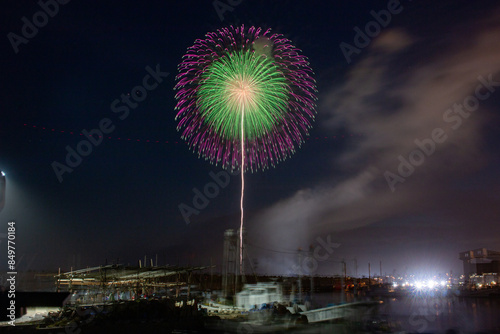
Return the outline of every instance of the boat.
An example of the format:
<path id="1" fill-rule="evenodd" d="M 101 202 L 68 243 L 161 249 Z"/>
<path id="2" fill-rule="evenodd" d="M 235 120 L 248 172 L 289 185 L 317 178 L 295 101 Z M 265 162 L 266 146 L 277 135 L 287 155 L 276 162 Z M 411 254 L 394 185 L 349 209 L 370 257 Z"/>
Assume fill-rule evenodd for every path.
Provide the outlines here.
<path id="1" fill-rule="evenodd" d="M 236 294 L 236 306 L 240 308 L 248 310 L 253 309 L 259 308 L 262 304 L 283 303 L 287 302 L 284 299 L 282 285 L 276 282 L 261 282 L 254 284 L 244 284 L 242 291 Z"/>
<path id="2" fill-rule="evenodd" d="M 336 320 L 345 319 L 356 321 L 360 321 L 362 317 L 368 314 L 375 313 L 377 308 L 382 302 L 380 301 L 365 301 L 361 302 L 345 303 L 301 312 L 299 314 L 306 316 L 309 323 L 314 323 L 334 321 Z"/>

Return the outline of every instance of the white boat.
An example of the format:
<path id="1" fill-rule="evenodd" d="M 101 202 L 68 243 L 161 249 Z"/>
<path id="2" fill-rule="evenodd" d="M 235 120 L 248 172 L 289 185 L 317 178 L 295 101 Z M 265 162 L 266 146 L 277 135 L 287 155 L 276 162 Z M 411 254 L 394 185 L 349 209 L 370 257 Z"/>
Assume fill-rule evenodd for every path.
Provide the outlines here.
<path id="1" fill-rule="evenodd" d="M 376 311 L 376 307 L 381 303 L 377 301 L 366 301 L 364 302 L 356 302 L 337 305 L 317 309 L 309 310 L 304 312 L 300 312 L 301 315 L 305 315 L 307 318 L 309 323 L 323 322 L 341 319 L 347 319 L 357 321 L 361 321 L 363 317 Z"/>
<path id="2" fill-rule="evenodd" d="M 285 301 L 283 296 L 283 292 L 281 284 L 274 282 L 268 282 L 264 283 L 250 284 L 245 284 L 242 291 L 236 294 L 236 306 L 248 310 L 254 308 L 256 305 L 258 309 L 262 304 L 267 304 L 276 302 L 280 303 L 284 303 Z"/>

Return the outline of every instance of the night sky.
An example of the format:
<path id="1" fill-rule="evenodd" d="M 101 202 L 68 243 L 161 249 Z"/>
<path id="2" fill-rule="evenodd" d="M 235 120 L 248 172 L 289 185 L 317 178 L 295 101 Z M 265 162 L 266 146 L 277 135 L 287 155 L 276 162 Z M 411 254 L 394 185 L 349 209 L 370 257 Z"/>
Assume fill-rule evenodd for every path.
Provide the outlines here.
<path id="1" fill-rule="evenodd" d="M 10 1 L 1 7 L 1 75 L 0 167 L 7 175 L 6 205 L 0 216 L 0 233 L 7 233 L 7 221 L 15 220 L 18 270 L 66 270 L 109 263 L 137 264 L 138 259 L 158 257 L 158 264 L 205 265 L 222 262 L 223 231 L 239 227 L 240 177 L 234 176 L 187 225 L 178 207 L 183 203 L 193 207 L 194 188 L 201 190 L 222 170 L 193 154 L 176 130 L 174 89 L 177 66 L 189 46 L 207 33 L 229 25 L 262 26 L 284 35 L 308 57 L 318 85 L 318 109 L 311 135 L 294 155 L 270 170 L 246 174 L 245 223 L 248 234 L 248 255 L 260 273 L 289 274 L 295 262 L 295 250 L 318 246 L 318 238 L 338 244 L 333 253 L 318 263 L 317 274 L 340 274 L 339 260 L 346 259 L 349 274 L 354 274 L 353 262 L 357 259 L 358 275 L 368 275 L 368 261 L 376 274 L 381 260 L 384 273 L 462 273 L 458 252 L 476 248 L 500 249 L 500 116 L 500 8 L 497 1 L 320 1 L 218 1 L 218 5 L 229 3 L 220 17 L 212 1 L 62 1 L 35 33 L 22 25 L 45 18 L 37 1 Z M 67 148 L 76 149 L 83 130 L 91 131 L 101 126 L 108 132 L 100 143 L 69 172 L 56 176 L 54 162 L 66 164 Z M 112 103 L 128 96 L 150 71 L 161 72 L 155 85 L 138 103 L 114 113 Z M 0 269 L 6 270 L 5 234 L 0 234 L 2 245 Z M 372 36 L 358 37 L 368 27 Z"/>

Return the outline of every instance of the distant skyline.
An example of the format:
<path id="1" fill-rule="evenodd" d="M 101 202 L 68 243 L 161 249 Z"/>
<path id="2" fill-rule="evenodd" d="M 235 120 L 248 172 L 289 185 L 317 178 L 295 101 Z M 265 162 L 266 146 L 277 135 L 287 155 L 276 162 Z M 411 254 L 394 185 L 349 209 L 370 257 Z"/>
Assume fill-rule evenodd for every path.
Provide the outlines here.
<path id="1" fill-rule="evenodd" d="M 294 273 L 297 248 L 306 250 L 328 240 L 338 246 L 321 253 L 313 270 L 316 274 L 340 274 L 339 260 L 345 259 L 350 269 L 357 258 L 359 276 L 368 274 L 368 261 L 377 269 L 381 260 L 384 272 L 439 273 L 463 273 L 459 252 L 480 247 L 500 251 L 500 153 L 498 144 L 500 139 L 500 7 L 496 1 L 406 1 L 296 2 L 236 1 L 224 11 L 218 2 L 185 1 L 172 3 L 123 1 L 91 2 L 43 0 L 39 2 L 22 1 L 7 3 L 2 14 L 1 73 L 2 121 L 0 125 L 0 169 L 6 173 L 6 204 L 0 215 L 0 242 L 10 219 L 16 220 L 19 270 L 65 270 L 116 262 L 135 264 L 140 259 L 158 257 L 160 264 L 200 265 L 221 264 L 224 230 L 239 227 L 239 179 L 193 154 L 176 130 L 174 89 L 177 67 L 188 47 L 207 33 L 229 25 L 261 26 L 284 35 L 307 56 L 319 87 L 317 115 L 309 138 L 293 156 L 271 169 L 247 174 L 245 200 L 248 255 L 262 273 L 279 274 Z M 210 182 L 218 185 L 217 194 L 196 206 L 194 202 Z M 183 204 L 197 209 L 187 222 L 178 206 Z M 0 255 L 0 270 L 6 270 L 6 255 Z M 82 133 L 93 136 L 84 143 Z"/>

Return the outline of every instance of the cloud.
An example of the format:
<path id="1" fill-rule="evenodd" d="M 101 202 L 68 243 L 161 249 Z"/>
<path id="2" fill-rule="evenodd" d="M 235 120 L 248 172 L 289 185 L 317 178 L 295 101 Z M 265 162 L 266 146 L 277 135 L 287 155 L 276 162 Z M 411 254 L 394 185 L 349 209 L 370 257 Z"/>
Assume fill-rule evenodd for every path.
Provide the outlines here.
<path id="1" fill-rule="evenodd" d="M 401 29 L 391 29 L 384 33 L 379 36 L 379 38 L 375 39 L 372 46 L 373 49 L 379 49 L 383 50 L 387 52 L 396 52 L 405 48 L 412 44 L 412 39 Z"/>
<path id="2" fill-rule="evenodd" d="M 443 117 L 447 110 L 473 94 L 479 83 L 478 76 L 487 78 L 490 74 L 495 81 L 500 81 L 500 25 L 489 17 L 466 42 L 455 34 L 422 38 L 412 37 L 401 29 L 388 30 L 372 43 L 361 61 L 353 66 L 343 81 L 338 81 L 332 89 L 321 98 L 320 114 L 326 115 L 325 128 L 331 132 L 340 128 L 359 137 L 342 155 L 334 157 L 335 165 L 344 171 L 344 179 L 339 182 L 333 176 L 310 188 L 297 191 L 294 195 L 267 208 L 253 222 L 262 243 L 303 244 L 320 234 L 357 228 L 392 218 L 435 210 L 437 203 L 458 217 L 453 198 L 456 192 L 456 183 L 488 164 L 488 155 L 480 149 L 483 142 L 483 126 L 491 119 L 492 111 L 488 101 L 481 101 L 478 110 L 463 120 L 458 128 L 452 129 L 454 123 L 445 121 Z M 442 128 L 448 139 L 436 145 L 435 151 L 402 183 L 398 183 L 395 193 L 391 191 L 384 176 L 385 170 L 397 174 L 400 155 L 406 158 L 417 148 L 415 141 L 430 138 L 435 128 Z M 430 47 L 432 38 L 446 39 L 442 44 L 451 46 L 438 52 Z"/>

